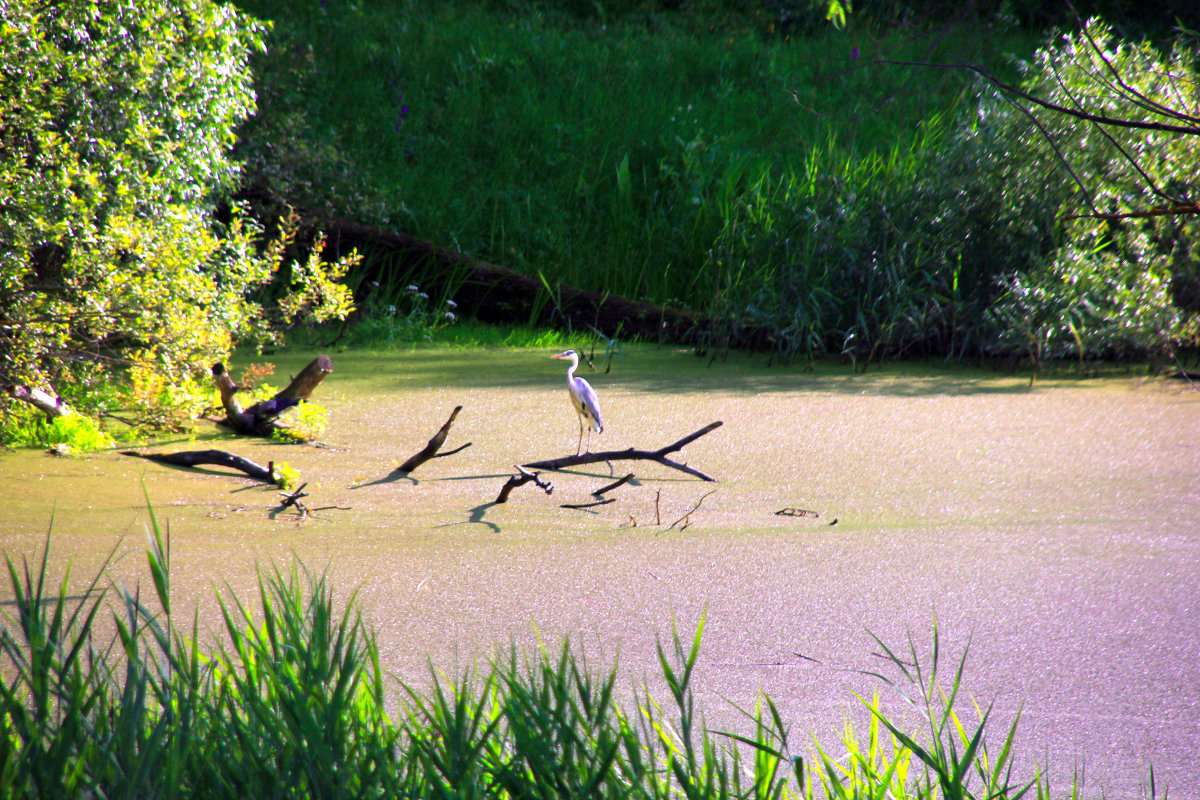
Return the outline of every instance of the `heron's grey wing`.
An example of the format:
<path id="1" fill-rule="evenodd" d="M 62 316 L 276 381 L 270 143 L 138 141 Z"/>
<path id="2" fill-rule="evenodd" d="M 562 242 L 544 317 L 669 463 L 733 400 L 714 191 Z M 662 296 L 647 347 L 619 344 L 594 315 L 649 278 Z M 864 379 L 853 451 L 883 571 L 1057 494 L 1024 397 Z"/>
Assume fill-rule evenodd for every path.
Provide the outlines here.
<path id="1" fill-rule="evenodd" d="M 586 380 L 579 378 L 578 382 L 579 386 L 579 403 L 581 407 L 580 413 L 584 415 L 595 428 L 596 432 L 602 432 L 603 426 L 598 398 L 594 390 Z"/>

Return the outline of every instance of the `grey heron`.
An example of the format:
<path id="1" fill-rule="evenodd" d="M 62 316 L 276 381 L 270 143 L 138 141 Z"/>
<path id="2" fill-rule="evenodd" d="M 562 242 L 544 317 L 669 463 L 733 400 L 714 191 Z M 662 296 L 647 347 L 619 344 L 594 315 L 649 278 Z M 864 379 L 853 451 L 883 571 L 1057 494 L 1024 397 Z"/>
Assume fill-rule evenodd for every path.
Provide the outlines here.
<path id="1" fill-rule="evenodd" d="M 587 452 L 590 451 L 590 439 L 592 428 L 598 433 L 603 432 L 603 426 L 598 398 L 592 386 L 584 379 L 574 375 L 579 363 L 579 354 L 573 350 L 568 350 L 551 357 L 557 359 L 569 360 L 571 363 L 567 371 L 567 383 L 571 401 L 579 417 L 580 432 L 577 444 L 577 454 L 579 454 L 583 438 L 583 431 L 586 423 L 588 430 Z"/>

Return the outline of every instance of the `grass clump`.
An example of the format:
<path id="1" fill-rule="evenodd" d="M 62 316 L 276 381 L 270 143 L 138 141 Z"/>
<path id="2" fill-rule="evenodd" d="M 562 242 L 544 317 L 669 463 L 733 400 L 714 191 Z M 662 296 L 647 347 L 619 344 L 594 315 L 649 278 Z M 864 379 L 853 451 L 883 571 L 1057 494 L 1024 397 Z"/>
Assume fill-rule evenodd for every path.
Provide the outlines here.
<path id="1" fill-rule="evenodd" d="M 48 447 L 62 453 L 107 449 L 114 446 L 115 440 L 112 435 L 100 428 L 96 421 L 82 415 L 73 413 L 47 420 L 43 413 L 32 411 L 12 412 L 0 419 L 0 441 L 11 447 Z"/>
<path id="2" fill-rule="evenodd" d="M 260 573 L 257 605 L 228 595 L 220 598 L 222 632 L 213 649 L 201 650 L 196 617 L 181 631 L 171 601 L 170 538 L 153 523 L 147 555 L 152 591 L 103 584 L 103 569 L 78 596 L 69 590 L 67 576 L 56 591 L 47 581 L 49 537 L 39 565 L 7 563 L 14 601 L 0 633 L 0 652 L 6 662 L 0 685 L 0 779 L 10 797 L 337 798 L 429 797 L 490 798 L 757 798 L 1009 798 L 1051 796 L 1044 777 L 1015 781 L 1012 757 L 1015 721 L 995 753 L 987 747 L 988 710 L 972 729 L 955 712 L 962 674 L 961 661 L 948 690 L 941 689 L 936 627 L 931 665 L 923 668 L 913 645 L 904 659 L 885 649 L 903 687 L 915 687 L 914 708 L 928 729 L 911 733 L 870 702 L 872 718 L 865 739 L 846 729 L 847 756 L 834 757 L 818 746 L 812 756 L 796 753 L 781 714 L 768 696 L 746 713 L 753 729 L 747 735 L 709 730 L 695 708 L 693 682 L 704 626 L 702 619 L 690 641 L 673 628 L 670 642 L 660 643 L 657 657 L 670 701 L 662 706 L 644 689 L 636 691 L 632 710 L 617 702 L 616 668 L 597 673 L 569 645 L 499 658 L 454 682 L 434 671 L 429 689 L 403 684 L 400 715 L 389 717 L 385 677 L 374 638 L 351 598 L 340 611 L 327 580 L 297 566 Z M 101 618 L 111 609 L 111 640 Z"/>

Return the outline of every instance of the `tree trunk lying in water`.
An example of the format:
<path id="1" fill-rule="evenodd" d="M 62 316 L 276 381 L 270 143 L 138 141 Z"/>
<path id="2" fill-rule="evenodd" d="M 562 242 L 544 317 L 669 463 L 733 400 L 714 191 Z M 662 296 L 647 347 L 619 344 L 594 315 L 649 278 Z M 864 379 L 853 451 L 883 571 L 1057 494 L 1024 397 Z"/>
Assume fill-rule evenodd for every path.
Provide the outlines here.
<path id="1" fill-rule="evenodd" d="M 376 260 L 394 270 L 398 258 L 401 274 L 410 274 L 425 290 L 450 296 L 464 313 L 485 322 L 504 324 L 528 322 L 583 331 L 593 330 L 607 337 L 636 337 L 682 344 L 760 347 L 769 346 L 764 330 L 737 325 L 721 328 L 711 317 L 688 310 L 650 304 L 610 294 L 558 285 L 550 292 L 540 279 L 447 249 L 417 238 L 340 219 L 324 218 L 312 220 L 325 232 L 332 257 L 357 249 L 360 253 L 387 256 Z M 363 287 L 378 276 L 368 271 L 363 276 Z"/>
<path id="2" fill-rule="evenodd" d="M 271 398 L 243 410 L 235 395 L 239 389 L 222 363 L 213 364 L 212 372 L 228 417 L 218 423 L 242 434 L 269 436 L 280 426 L 275 422 L 280 413 L 307 400 L 326 375 L 333 371 L 331 359 L 326 355 L 320 355 L 312 361 L 281 391 Z"/>
<path id="3" fill-rule="evenodd" d="M 264 467 L 243 457 L 221 450 L 210 449 L 201 451 L 186 451 L 171 453 L 142 453 L 130 450 L 120 452 L 125 455 L 142 458 L 160 463 L 178 466 L 194 467 L 202 465 L 224 466 L 240 471 L 253 478 L 268 483 L 279 483 L 275 475 L 273 461 Z"/>

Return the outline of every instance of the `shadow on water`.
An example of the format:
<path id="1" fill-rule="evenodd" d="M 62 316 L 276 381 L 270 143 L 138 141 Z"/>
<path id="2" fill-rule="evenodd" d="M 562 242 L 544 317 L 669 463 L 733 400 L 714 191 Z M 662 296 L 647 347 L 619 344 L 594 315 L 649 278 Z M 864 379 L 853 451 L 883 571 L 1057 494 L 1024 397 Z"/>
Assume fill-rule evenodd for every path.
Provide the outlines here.
<path id="1" fill-rule="evenodd" d="M 400 470 L 394 470 L 387 475 L 372 481 L 360 482 L 347 488 L 353 490 L 374 486 L 384 485 L 401 481 L 408 481 L 414 486 L 419 485 L 419 481 L 415 478 L 411 477 L 408 472 Z"/>
<path id="2" fill-rule="evenodd" d="M 501 527 L 495 523 L 484 519 L 487 512 L 492 508 L 500 504 L 496 501 L 490 501 L 468 509 L 468 519 L 462 521 L 452 522 L 434 526 L 435 529 L 441 529 L 470 524 L 481 524 L 486 526 L 494 533 L 502 533 Z"/>

